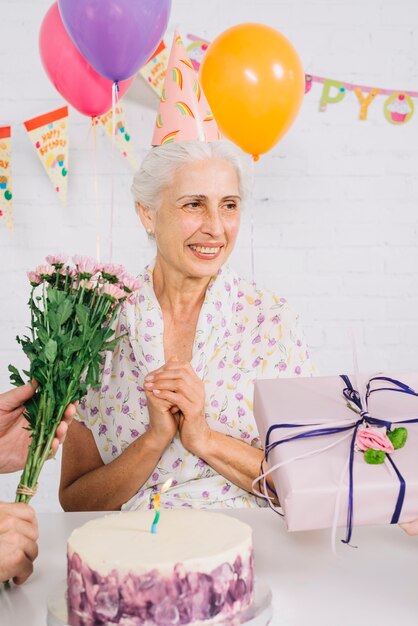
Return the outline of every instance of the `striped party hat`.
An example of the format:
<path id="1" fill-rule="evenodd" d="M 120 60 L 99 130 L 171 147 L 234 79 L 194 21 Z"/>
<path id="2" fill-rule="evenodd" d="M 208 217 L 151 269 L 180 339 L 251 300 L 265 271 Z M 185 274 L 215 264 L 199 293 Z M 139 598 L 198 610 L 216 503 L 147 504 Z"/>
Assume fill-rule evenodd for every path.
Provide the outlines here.
<path id="1" fill-rule="evenodd" d="M 175 32 L 158 111 L 152 143 L 155 146 L 177 141 L 186 141 L 197 140 L 209 142 L 219 140 L 220 134 L 194 68 L 188 56 L 179 34 Z"/>

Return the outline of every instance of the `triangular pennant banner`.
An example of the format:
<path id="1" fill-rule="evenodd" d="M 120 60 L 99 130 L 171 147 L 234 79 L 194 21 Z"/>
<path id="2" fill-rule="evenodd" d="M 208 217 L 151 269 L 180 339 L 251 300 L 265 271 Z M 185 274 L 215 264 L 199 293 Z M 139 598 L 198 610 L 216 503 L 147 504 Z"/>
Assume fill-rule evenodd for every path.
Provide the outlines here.
<path id="1" fill-rule="evenodd" d="M 138 164 L 134 152 L 130 134 L 127 127 L 123 109 L 121 104 L 119 101 L 115 109 L 115 126 L 112 122 L 112 110 L 103 115 L 99 118 L 105 129 L 107 134 L 112 138 L 112 130 L 114 127 L 115 142 L 116 146 L 122 154 L 128 161 L 135 171 L 138 167 Z"/>
<path id="2" fill-rule="evenodd" d="M 205 53 L 210 43 L 210 42 L 204 39 L 198 37 L 192 34 L 186 34 L 186 49 L 190 59 L 196 72 L 198 72 Z"/>
<path id="3" fill-rule="evenodd" d="M 148 61 L 139 71 L 140 74 L 154 91 L 161 97 L 165 75 L 168 62 L 169 54 L 164 41 L 162 40 L 156 51 Z"/>
<path id="4" fill-rule="evenodd" d="M 31 140 L 37 151 L 39 157 L 64 206 L 66 205 L 67 197 L 68 165 L 68 107 L 66 106 L 61 108 L 29 120 L 24 122 L 25 127 Z"/>
<path id="5" fill-rule="evenodd" d="M 0 127 L 0 221 L 3 221 L 8 229 L 13 231 L 14 227 L 12 211 L 12 188 L 11 165 L 11 126 L 6 126 L 4 127 Z"/>

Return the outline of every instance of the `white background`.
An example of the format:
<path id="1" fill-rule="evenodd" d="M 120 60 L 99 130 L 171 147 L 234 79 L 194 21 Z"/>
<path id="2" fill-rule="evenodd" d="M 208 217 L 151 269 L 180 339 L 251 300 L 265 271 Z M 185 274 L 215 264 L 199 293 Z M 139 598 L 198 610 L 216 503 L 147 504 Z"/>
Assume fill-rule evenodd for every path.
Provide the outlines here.
<path id="1" fill-rule="evenodd" d="M 251 213 L 254 225 L 255 278 L 258 283 L 287 297 L 301 314 L 314 357 L 323 375 L 352 370 L 348 328 L 355 329 L 361 369 L 401 371 L 415 369 L 418 344 L 417 220 L 418 112 L 404 127 L 388 124 L 383 113 L 384 96 L 378 96 L 370 107 L 368 121 L 358 121 L 359 105 L 354 93 L 348 93 L 341 103 L 329 106 L 326 113 L 318 113 L 321 86 L 314 84 L 292 129 L 279 145 L 256 164 L 253 206 L 246 213 L 232 264 L 251 279 Z M 23 333 L 27 318 L 28 285 L 25 272 L 40 263 L 46 254 L 58 251 L 95 255 L 97 211 L 93 177 L 93 140 L 88 119 L 70 108 L 69 204 L 64 210 L 25 132 L 22 121 L 65 105 L 43 71 L 38 52 L 38 29 L 51 1 L 40 0 L 1 0 L 0 81 L 0 125 L 12 124 L 15 234 L 0 226 L 0 390 L 8 388 L 7 364 L 26 365 L 14 337 Z M 231 25 L 254 20 L 274 26 L 290 39 L 300 54 L 306 73 L 367 85 L 400 90 L 418 90 L 418 5 L 415 0 L 287 0 L 173 0 L 170 32 L 177 26 L 183 35 L 189 32 L 211 39 Z M 132 171 L 119 153 L 113 157 L 109 140 L 100 129 L 96 155 L 103 250 L 107 249 L 112 180 L 114 188 L 113 258 L 136 274 L 153 254 L 133 210 L 130 190 Z M 158 99 L 139 77 L 125 99 L 126 116 L 138 159 L 147 151 L 151 139 Z M 49 463 L 41 478 L 40 494 L 32 502 L 39 511 L 59 508 L 56 496 L 60 461 Z M 3 476 L 0 480 L 0 499 L 12 499 L 18 476 Z"/>

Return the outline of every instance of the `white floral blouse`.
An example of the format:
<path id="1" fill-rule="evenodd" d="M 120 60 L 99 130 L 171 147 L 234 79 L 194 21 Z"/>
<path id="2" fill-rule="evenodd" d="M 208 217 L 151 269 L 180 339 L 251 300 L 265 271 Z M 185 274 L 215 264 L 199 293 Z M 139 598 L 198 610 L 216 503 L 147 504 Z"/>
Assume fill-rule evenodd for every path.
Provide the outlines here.
<path id="1" fill-rule="evenodd" d="M 206 386 L 205 414 L 210 428 L 262 449 L 253 412 L 253 382 L 255 378 L 291 377 L 313 375 L 312 366 L 298 318 L 285 300 L 240 278 L 228 266 L 224 266 L 209 284 L 197 324 L 191 364 Z M 114 351 L 107 353 L 101 376 L 101 387 L 93 390 L 80 402 L 77 419 L 91 430 L 103 462 L 108 463 L 121 454 L 132 441 L 144 433 L 150 423 L 143 381 L 147 373 L 164 364 L 162 312 L 153 288 L 153 265 L 146 267 L 142 277 L 143 285 L 134 304 L 127 304 L 119 319 L 119 333 L 126 333 Z M 177 434 L 165 451 L 148 479 L 122 508 L 129 510 L 152 507 L 152 496 L 170 476 L 174 480 L 172 488 L 161 496 L 161 505 L 168 507 L 243 507 L 264 506 L 265 502 L 227 480 L 204 461 L 186 450 Z"/>

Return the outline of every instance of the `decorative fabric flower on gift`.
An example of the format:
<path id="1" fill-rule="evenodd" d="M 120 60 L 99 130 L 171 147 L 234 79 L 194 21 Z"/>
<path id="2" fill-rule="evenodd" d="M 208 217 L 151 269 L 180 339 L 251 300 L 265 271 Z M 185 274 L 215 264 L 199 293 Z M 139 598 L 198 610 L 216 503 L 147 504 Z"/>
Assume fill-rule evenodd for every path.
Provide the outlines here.
<path id="1" fill-rule="evenodd" d="M 44 463 L 48 457 L 56 429 L 68 404 L 84 396 L 89 386 L 96 387 L 99 383 L 99 373 L 105 350 L 113 350 L 120 338 L 115 336 L 114 325 L 120 309 L 126 300 L 131 301 L 140 286 L 138 279 L 128 275 L 121 265 L 101 265 L 94 258 L 73 256 L 74 267 L 68 266 L 66 255 L 48 255 L 45 263 L 27 274 L 32 287 L 29 302 L 31 320 L 30 335 L 17 338 L 30 362 L 29 370 L 24 372 L 30 379 L 36 379 L 39 384 L 34 396 L 26 405 L 26 416 L 31 437 L 31 441 L 25 466 L 17 491 L 16 501 L 27 503 L 36 491 L 37 480 Z M 12 383 L 18 387 L 25 383 L 15 366 L 9 365 Z"/>
<path id="2" fill-rule="evenodd" d="M 407 441 L 408 432 L 405 427 L 401 427 L 391 430 L 384 427 L 372 427 L 367 425 L 357 430 L 355 445 L 355 450 L 364 452 L 364 458 L 367 463 L 372 464 L 380 464 L 385 462 L 386 454 L 391 453 L 395 450 L 403 447 Z"/>

